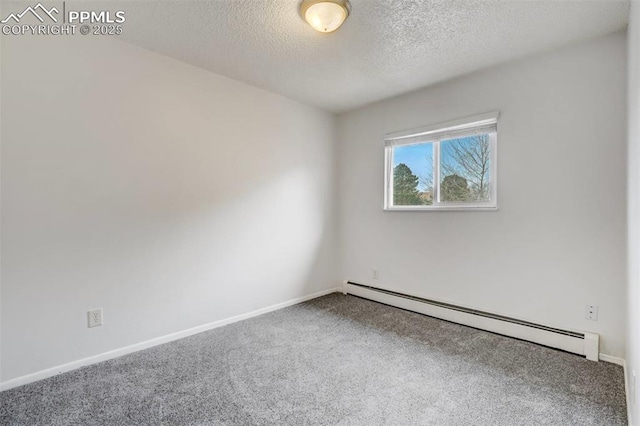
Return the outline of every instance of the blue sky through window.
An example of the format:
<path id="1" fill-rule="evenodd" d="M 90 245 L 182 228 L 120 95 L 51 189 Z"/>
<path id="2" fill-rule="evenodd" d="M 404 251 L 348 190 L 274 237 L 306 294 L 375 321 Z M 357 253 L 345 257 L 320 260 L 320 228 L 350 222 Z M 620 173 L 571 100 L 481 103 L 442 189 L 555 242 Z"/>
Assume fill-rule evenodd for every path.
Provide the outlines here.
<path id="1" fill-rule="evenodd" d="M 433 172 L 432 164 L 433 152 L 433 145 L 430 143 L 424 143 L 422 144 L 407 145 L 394 147 L 393 152 L 393 166 L 394 168 L 399 164 L 403 163 L 407 165 L 415 175 L 419 177 L 418 190 L 423 191 L 426 189 L 425 180 L 431 181 Z"/>

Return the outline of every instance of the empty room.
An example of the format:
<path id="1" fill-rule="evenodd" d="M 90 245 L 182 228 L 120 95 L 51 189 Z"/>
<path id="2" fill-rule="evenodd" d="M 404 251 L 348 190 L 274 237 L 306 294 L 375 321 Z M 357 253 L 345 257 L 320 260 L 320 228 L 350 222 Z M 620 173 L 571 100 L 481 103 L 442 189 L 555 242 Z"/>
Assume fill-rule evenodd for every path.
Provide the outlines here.
<path id="1" fill-rule="evenodd" d="M 640 369 L 640 4 L 634 0 L 32 0 L 0 1 L 0 425 L 557 425 L 640 426 L 636 376 Z"/>

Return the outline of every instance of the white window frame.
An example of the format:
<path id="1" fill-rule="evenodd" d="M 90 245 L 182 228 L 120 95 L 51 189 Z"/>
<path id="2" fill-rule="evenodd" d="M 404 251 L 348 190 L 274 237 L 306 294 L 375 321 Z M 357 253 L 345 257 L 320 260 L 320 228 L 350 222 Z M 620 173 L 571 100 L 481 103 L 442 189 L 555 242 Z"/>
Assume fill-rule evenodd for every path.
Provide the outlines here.
<path id="1" fill-rule="evenodd" d="M 497 123 L 499 116 L 498 110 L 488 113 L 404 131 L 392 133 L 385 135 L 385 158 L 384 211 L 484 211 L 497 210 Z M 473 135 L 483 131 L 491 133 L 490 142 L 490 179 L 491 189 L 490 200 L 486 202 L 440 202 L 440 141 Z M 393 206 L 393 147 L 425 143 L 433 143 L 433 166 L 434 180 L 432 205 L 400 206 Z"/>

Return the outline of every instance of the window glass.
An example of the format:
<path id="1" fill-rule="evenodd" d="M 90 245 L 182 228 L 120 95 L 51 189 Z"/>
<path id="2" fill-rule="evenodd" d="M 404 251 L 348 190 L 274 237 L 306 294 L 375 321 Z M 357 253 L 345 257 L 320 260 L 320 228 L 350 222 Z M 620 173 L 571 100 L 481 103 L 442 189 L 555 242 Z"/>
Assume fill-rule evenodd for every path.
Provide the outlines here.
<path id="1" fill-rule="evenodd" d="M 432 205 L 433 201 L 433 143 L 423 143 L 396 147 L 393 151 L 393 195 L 394 205 Z"/>
<path id="2" fill-rule="evenodd" d="M 491 153 L 490 134 L 482 134 L 468 137 L 440 141 L 440 202 L 485 202 L 490 201 L 491 193 L 490 184 Z"/>

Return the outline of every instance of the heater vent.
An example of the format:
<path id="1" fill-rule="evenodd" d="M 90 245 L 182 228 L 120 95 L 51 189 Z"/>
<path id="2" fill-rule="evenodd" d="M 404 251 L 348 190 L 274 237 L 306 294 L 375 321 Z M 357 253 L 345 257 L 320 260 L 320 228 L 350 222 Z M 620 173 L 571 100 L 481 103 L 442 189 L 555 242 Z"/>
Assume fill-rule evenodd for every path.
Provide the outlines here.
<path id="1" fill-rule="evenodd" d="M 506 316 L 403 293 L 353 282 L 346 280 L 343 284 L 343 292 L 404 309 L 465 325 L 525 340 L 585 356 L 589 359 L 595 361 L 599 360 L 599 335 L 593 333 L 565 330 Z"/>

